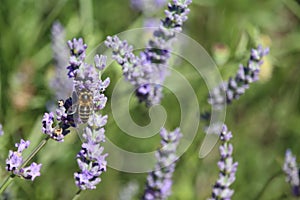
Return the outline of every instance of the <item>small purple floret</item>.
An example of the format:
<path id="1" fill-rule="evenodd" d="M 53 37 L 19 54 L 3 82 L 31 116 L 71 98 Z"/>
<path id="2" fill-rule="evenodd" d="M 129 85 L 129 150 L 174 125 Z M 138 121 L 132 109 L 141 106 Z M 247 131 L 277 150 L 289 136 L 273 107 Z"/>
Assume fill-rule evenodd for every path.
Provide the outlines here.
<path id="1" fill-rule="evenodd" d="M 32 162 L 30 166 L 21 168 L 21 167 L 23 163 L 23 159 L 22 155 L 23 151 L 29 147 L 30 143 L 29 141 L 24 141 L 26 140 L 21 139 L 20 143 L 17 143 L 16 142 L 15 147 L 19 148 L 15 151 L 10 150 L 9 153 L 8 157 L 6 160 L 6 170 L 9 171 L 18 176 L 20 176 L 26 179 L 29 179 L 33 181 L 37 176 L 40 176 L 40 171 L 42 164 L 38 164 L 34 162 L 33 163 Z"/>

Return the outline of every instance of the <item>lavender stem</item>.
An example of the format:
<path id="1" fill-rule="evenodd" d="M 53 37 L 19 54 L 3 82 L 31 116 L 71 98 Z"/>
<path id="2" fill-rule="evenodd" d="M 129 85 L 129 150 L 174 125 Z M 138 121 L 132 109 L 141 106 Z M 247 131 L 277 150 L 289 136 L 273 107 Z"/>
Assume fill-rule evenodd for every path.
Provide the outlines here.
<path id="1" fill-rule="evenodd" d="M 33 151 L 29 156 L 23 163 L 20 168 L 22 168 L 27 165 L 27 164 L 40 150 L 44 147 L 48 140 L 49 140 L 50 136 L 47 136 L 47 137 L 43 139 Z"/>
<path id="2" fill-rule="evenodd" d="M 3 184 L 1 185 L 0 190 L 0 194 L 2 194 L 6 189 L 12 181 L 15 176 L 16 175 L 12 174 L 8 177 L 7 177 Z"/>
<path id="3" fill-rule="evenodd" d="M 79 197 L 82 190 L 80 188 L 76 193 L 74 197 L 73 196 L 72 200 L 77 200 Z"/>
<path id="4" fill-rule="evenodd" d="M 263 187 L 260 191 L 256 196 L 254 199 L 254 200 L 259 199 L 261 199 L 262 195 L 263 195 L 267 188 L 273 180 L 274 179 L 281 175 L 283 175 L 282 171 L 281 170 L 277 172 L 270 177 L 266 182 Z"/>

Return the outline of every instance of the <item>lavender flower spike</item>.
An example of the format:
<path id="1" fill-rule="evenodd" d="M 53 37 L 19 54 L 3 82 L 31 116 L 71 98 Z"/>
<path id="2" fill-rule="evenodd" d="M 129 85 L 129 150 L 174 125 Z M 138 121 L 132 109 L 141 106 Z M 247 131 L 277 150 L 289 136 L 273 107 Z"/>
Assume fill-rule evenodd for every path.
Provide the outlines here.
<path id="1" fill-rule="evenodd" d="M 300 195 L 300 187 L 299 174 L 299 170 L 297 166 L 296 159 L 296 158 L 292 153 L 290 149 L 289 148 L 286 152 L 285 157 L 285 161 L 283 166 L 283 170 L 286 175 L 286 182 L 287 182 L 291 185 L 292 189 L 293 195 L 299 197 Z"/>
<path id="2" fill-rule="evenodd" d="M 137 182 L 136 182 L 133 181 L 128 183 L 124 186 L 123 187 L 119 193 L 119 198 L 117 199 L 122 200 L 130 200 L 135 199 L 136 194 L 137 195 L 139 188 L 139 186 Z"/>
<path id="3" fill-rule="evenodd" d="M 230 200 L 234 192 L 233 190 L 229 188 L 231 184 L 235 181 L 235 174 L 237 169 L 238 163 L 233 161 L 232 155 L 233 151 L 233 146 L 229 142 L 232 137 L 232 133 L 227 130 L 227 126 L 224 124 L 220 135 L 220 139 L 222 143 L 222 144 L 219 149 L 221 157 L 219 162 L 218 163 L 219 170 L 220 170 L 218 179 L 213 187 L 212 193 L 212 197 L 208 199 L 211 200 L 218 200 L 223 199 Z"/>
<path id="4" fill-rule="evenodd" d="M 104 92 L 110 83 L 109 77 L 102 81 L 101 74 L 106 65 L 106 57 L 101 55 L 96 55 L 94 58 L 95 64 L 91 65 L 84 62 L 84 58 L 81 60 L 82 62 L 74 72 L 74 87 L 77 93 L 80 93 L 84 91 L 89 91 L 92 95 L 92 107 L 91 105 L 92 112 L 88 119 L 87 124 L 83 131 L 83 143 L 79 152 L 76 157 L 78 165 L 80 169 L 79 171 L 74 173 L 75 184 L 78 186 L 80 190 L 95 189 L 97 184 L 101 181 L 100 175 L 106 170 L 107 163 L 106 158 L 108 154 L 103 153 L 104 149 L 100 144 L 105 141 L 104 127 L 107 122 L 107 115 L 101 115 L 100 111 L 106 106 L 107 98 L 104 94 Z M 85 51 L 87 45 L 83 43 L 82 39 L 78 40 L 74 39 L 68 42 L 71 50 L 71 58 L 73 50 L 76 45 L 78 46 L 78 41 L 80 41 L 79 50 Z M 74 119 L 77 120 L 80 122 L 80 119 Z"/>
<path id="5" fill-rule="evenodd" d="M 171 194 L 172 180 L 172 176 L 175 169 L 177 157 L 176 154 L 176 150 L 178 146 L 180 139 L 182 135 L 179 128 L 175 129 L 174 131 L 169 133 L 163 128 L 160 133 L 162 139 L 161 142 L 162 148 L 156 153 L 157 163 L 155 167 L 154 171 L 150 172 L 147 178 L 147 182 L 145 191 L 142 199 L 147 200 L 154 200 L 158 199 L 162 200 L 166 199 Z"/>
<path id="6" fill-rule="evenodd" d="M 55 62 L 55 73 L 53 78 L 51 79 L 49 84 L 51 88 L 55 94 L 57 99 L 67 99 L 71 94 L 73 88 L 73 84 L 72 80 L 68 79 L 67 71 L 66 66 L 68 65 L 69 59 L 69 50 L 66 41 L 64 28 L 59 22 L 55 22 L 52 27 L 51 32 L 51 37 L 52 41 L 51 41 L 54 60 Z"/>
<path id="7" fill-rule="evenodd" d="M 263 57 L 269 53 L 269 48 L 263 49 L 260 44 L 256 49 L 252 49 L 251 52 L 250 57 L 246 66 L 240 65 L 237 73 L 234 78 L 230 78 L 227 82 L 222 83 L 211 91 L 208 100 L 208 102 L 216 108 L 222 108 L 226 103 L 230 104 L 234 100 L 239 98 L 249 88 L 249 84 L 255 82 L 259 79 L 259 75 L 260 67 L 263 63 Z"/>
<path id="8" fill-rule="evenodd" d="M 78 39 L 78 40 L 74 38 L 72 41 L 68 41 L 68 45 L 70 50 L 70 54 L 71 54 L 69 61 L 69 66 L 66 68 L 69 70 L 68 74 L 69 78 L 74 78 L 78 69 L 83 63 L 86 56 L 86 51 L 87 45 L 83 43 L 83 39 L 82 38 Z"/>
<path id="9" fill-rule="evenodd" d="M 6 160 L 6 170 L 11 172 L 16 175 L 22 177 L 26 179 L 29 179 L 33 181 L 37 176 L 40 176 L 40 171 L 42 164 L 38 164 L 34 162 L 28 167 L 19 168 L 21 167 L 23 163 L 23 159 L 22 154 L 25 149 L 27 149 L 31 142 L 21 139 L 20 143 L 16 143 L 15 146 L 18 148 L 17 151 L 14 151 L 10 150 L 9 153 L 8 157 Z"/>
<path id="10" fill-rule="evenodd" d="M 99 144 L 105 141 L 104 128 L 98 127 L 93 132 L 93 126 L 97 124 L 95 124 L 93 119 L 91 117 L 87 127 L 85 128 L 83 136 L 85 140 L 82 146 L 80 151 L 77 155 L 77 161 L 80 171 L 74 173 L 74 177 L 76 185 L 82 190 L 90 189 L 96 189 L 96 185 L 101 181 L 100 176 L 106 169 L 107 162 L 105 160 L 108 154 L 103 154 L 104 148 Z M 106 123 L 106 118 L 95 114 L 94 117 L 101 118 L 96 120 L 102 120 L 102 124 L 105 125 Z"/>
<path id="11" fill-rule="evenodd" d="M 133 54 L 133 47 L 125 41 L 121 41 L 117 36 L 111 37 L 107 37 L 105 43 L 107 47 L 113 49 L 113 59 L 117 61 L 122 66 L 124 78 L 131 83 L 136 88 L 136 95 L 141 102 L 145 102 L 147 106 L 159 103 L 162 97 L 162 86 L 169 72 L 168 67 L 168 61 L 170 57 L 172 39 L 175 37 L 175 33 L 181 31 L 183 23 L 187 20 L 187 15 L 189 12 L 188 6 L 191 2 L 191 0 L 182 1 L 174 0 L 168 4 L 168 10 L 165 10 L 166 17 L 162 20 L 160 25 L 157 30 L 154 31 L 153 38 L 148 42 L 147 47 L 144 51 L 140 53 L 140 57 Z"/>

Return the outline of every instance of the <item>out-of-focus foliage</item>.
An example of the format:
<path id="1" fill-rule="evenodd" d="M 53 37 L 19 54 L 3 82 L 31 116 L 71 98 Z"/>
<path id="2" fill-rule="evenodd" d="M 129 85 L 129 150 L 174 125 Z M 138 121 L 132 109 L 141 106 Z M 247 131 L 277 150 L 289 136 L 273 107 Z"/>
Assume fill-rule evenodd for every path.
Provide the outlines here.
<path id="1" fill-rule="evenodd" d="M 260 81 L 252 85 L 245 95 L 228 107 L 226 120 L 228 127 L 233 133 L 234 157 L 239 163 L 236 182 L 232 185 L 235 191 L 233 199 L 255 199 L 269 179 L 281 169 L 286 148 L 290 148 L 300 157 L 300 122 L 300 4 L 293 0 L 254 0 L 226 0 L 195 0 L 191 5 L 191 11 L 183 31 L 205 47 L 209 54 L 215 58 L 224 79 L 235 74 L 239 63 L 245 63 L 248 57 L 250 48 L 260 43 L 271 48 L 270 54 L 266 59 L 263 67 Z M 104 40 L 107 35 L 112 35 L 134 27 L 141 27 L 143 22 L 141 13 L 132 9 L 129 2 L 121 0 L 103 0 L 99 1 L 85 0 L 74 1 L 62 0 L 41 1 L 29 0 L 0 0 L 0 76 L 1 82 L 0 95 L 0 121 L 6 134 L 0 138 L 0 185 L 6 176 L 5 159 L 13 144 L 23 138 L 31 140 L 31 149 L 43 138 L 41 131 L 41 116 L 55 101 L 48 85 L 54 69 L 53 54 L 51 50 L 51 26 L 57 19 L 65 26 L 67 38 L 83 37 L 91 49 Z M 41 175 L 33 183 L 18 179 L 6 190 L 9 199 L 70 199 L 77 191 L 72 175 L 77 169 L 75 157 L 80 148 L 80 140 L 75 133 L 69 135 L 62 144 L 50 141 L 34 159 L 43 164 Z M 211 193 L 212 185 L 218 176 L 217 171 L 218 149 L 216 148 L 204 159 L 198 159 L 199 146 L 204 136 L 200 126 L 198 134 L 193 143 L 178 162 L 174 176 L 173 194 L 169 199 L 206 199 Z M 110 168 L 102 177 L 102 182 L 97 186 L 97 190 L 82 192 L 80 199 L 117 199 L 122 188 L 132 181 L 138 183 L 141 195 L 147 174 L 132 174 L 120 172 Z M 119 129 L 110 113 L 110 102 L 104 111 L 109 114 L 109 121 L 106 130 L 107 137 L 122 148 L 136 152 L 152 150 L 159 146 L 158 136 L 143 142 L 139 139 L 127 136 Z M 175 68 L 187 77 L 197 94 L 202 110 L 208 107 L 206 100 L 208 92 L 203 80 L 196 76 L 190 66 L 183 62 Z M 289 187 L 283 175 L 275 177 L 266 187 L 260 199 L 291 199 Z M 168 114 L 167 128 L 171 130 L 178 126 L 180 115 L 177 101 L 171 93 L 166 92 L 162 103 Z M 137 101 L 133 97 L 130 111 L 134 120 L 141 125 L 149 123 L 148 111 L 144 105 L 136 105 Z M 115 83 L 121 76 L 121 68 L 114 64 L 103 74 L 112 78 L 107 94 L 109 98 Z M 158 10 L 155 16 L 162 16 L 162 10 Z M 194 120 L 200 120 L 200 116 L 195 116 Z"/>

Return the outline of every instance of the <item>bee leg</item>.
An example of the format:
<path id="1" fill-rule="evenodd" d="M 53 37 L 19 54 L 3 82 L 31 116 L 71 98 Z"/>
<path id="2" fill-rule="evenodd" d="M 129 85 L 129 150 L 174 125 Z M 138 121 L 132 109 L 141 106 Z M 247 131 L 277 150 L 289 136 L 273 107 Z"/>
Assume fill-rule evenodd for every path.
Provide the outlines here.
<path id="1" fill-rule="evenodd" d="M 84 142 L 85 140 L 83 136 L 84 132 L 84 130 L 86 127 L 86 125 L 79 125 L 76 129 L 76 131 L 81 141 Z"/>

